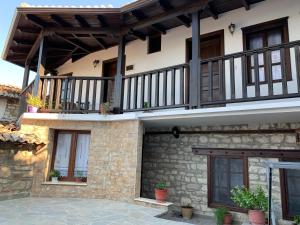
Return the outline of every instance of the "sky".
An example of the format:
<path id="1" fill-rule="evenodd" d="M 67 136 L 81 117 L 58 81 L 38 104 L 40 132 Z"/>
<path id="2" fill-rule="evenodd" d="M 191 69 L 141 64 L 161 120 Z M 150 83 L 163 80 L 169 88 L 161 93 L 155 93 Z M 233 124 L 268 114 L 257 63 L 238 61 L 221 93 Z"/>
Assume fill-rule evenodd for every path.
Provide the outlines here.
<path id="1" fill-rule="evenodd" d="M 113 7 L 117 7 L 132 1 L 130 0 L 0 0 L 0 56 L 2 54 L 9 29 L 11 23 L 15 12 L 16 7 L 20 5 L 21 3 L 25 2 L 31 5 L 68 5 L 72 6 L 73 5 L 77 6 L 82 5 L 92 5 L 90 6 L 99 5 L 107 5 L 111 4 Z M 22 83 L 24 69 L 23 68 L 7 62 L 0 59 L 0 84 L 7 84 L 16 86 L 21 87 Z M 31 73 L 31 79 L 35 76 Z"/>

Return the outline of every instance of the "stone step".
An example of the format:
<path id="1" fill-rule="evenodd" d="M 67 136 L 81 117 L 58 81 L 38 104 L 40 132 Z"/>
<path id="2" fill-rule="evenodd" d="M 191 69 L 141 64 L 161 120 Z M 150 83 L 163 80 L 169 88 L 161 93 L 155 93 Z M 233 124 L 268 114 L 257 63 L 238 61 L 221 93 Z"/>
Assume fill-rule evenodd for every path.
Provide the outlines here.
<path id="1" fill-rule="evenodd" d="M 167 211 L 168 211 L 168 210 L 173 204 L 174 203 L 166 202 L 157 202 L 156 200 L 152 199 L 144 198 L 140 197 L 135 199 L 134 198 L 134 203 L 138 205 L 140 205 L 153 208 L 160 209 Z"/>

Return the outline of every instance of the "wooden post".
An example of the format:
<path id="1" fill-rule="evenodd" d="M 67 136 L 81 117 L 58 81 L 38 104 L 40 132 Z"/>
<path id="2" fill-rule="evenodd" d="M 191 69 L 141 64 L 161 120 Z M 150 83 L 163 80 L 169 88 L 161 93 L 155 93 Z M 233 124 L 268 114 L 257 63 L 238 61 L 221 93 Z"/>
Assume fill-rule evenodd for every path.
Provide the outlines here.
<path id="1" fill-rule="evenodd" d="M 37 72 L 34 83 L 33 92 L 33 96 L 40 96 L 41 92 L 40 77 L 45 75 L 45 70 L 46 56 L 45 51 L 46 53 L 46 48 L 44 42 L 44 36 L 43 36 L 40 41 L 39 49 L 38 62 L 37 68 Z"/>
<path id="2" fill-rule="evenodd" d="M 118 49 L 118 53 L 117 72 L 115 78 L 115 82 L 113 104 L 113 112 L 117 114 L 121 113 L 123 108 L 123 77 L 125 74 L 125 36 L 122 36 L 119 43 Z"/>
<path id="3" fill-rule="evenodd" d="M 200 56 L 200 12 L 196 12 L 192 14 L 192 56 L 190 72 L 190 99 L 189 104 L 190 102 L 190 108 L 196 108 L 199 106 L 200 102 L 200 84 L 199 86 L 200 68 L 199 64 Z"/>
<path id="4" fill-rule="evenodd" d="M 24 94 L 20 95 L 19 100 L 19 108 L 18 117 L 19 117 L 25 112 L 26 112 L 27 105 L 26 102 L 26 93 L 22 93 Z M 26 64 L 24 69 L 23 82 L 22 86 L 22 90 L 24 90 L 28 85 L 30 70 L 30 65 L 28 64 Z"/>

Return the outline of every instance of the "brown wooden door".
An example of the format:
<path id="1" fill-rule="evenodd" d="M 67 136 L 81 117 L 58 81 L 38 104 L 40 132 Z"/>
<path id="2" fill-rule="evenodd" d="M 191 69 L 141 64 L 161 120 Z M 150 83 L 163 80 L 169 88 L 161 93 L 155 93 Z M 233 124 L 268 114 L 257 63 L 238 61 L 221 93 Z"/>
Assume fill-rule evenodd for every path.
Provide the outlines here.
<path id="1" fill-rule="evenodd" d="M 200 36 L 200 55 L 202 60 L 216 57 L 224 55 L 224 46 L 223 42 L 224 38 L 223 31 L 219 31 L 211 33 Z M 219 66 L 217 61 L 213 65 L 213 101 L 219 100 L 223 99 L 220 93 L 220 81 Z M 208 102 L 208 63 L 203 63 L 201 67 L 202 88 L 201 99 L 202 102 Z M 187 61 L 191 61 L 191 40 L 188 40 L 187 45 Z"/>
<path id="2" fill-rule="evenodd" d="M 115 77 L 117 70 L 117 59 L 112 59 L 103 62 L 103 76 L 106 77 Z M 114 83 L 114 81 L 106 81 L 104 85 L 104 102 L 108 102 L 112 103 L 113 101 Z"/>

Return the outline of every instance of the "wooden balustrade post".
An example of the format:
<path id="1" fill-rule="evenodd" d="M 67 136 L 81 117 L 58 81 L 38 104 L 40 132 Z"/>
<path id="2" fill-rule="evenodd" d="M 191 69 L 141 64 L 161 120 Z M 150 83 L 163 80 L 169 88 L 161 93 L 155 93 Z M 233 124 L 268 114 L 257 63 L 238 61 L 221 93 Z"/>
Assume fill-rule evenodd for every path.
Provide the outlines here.
<path id="1" fill-rule="evenodd" d="M 26 100 L 26 93 L 22 93 L 24 94 L 20 95 L 19 100 L 19 108 L 18 117 L 19 117 L 25 112 L 26 112 L 27 105 Z M 22 90 L 24 90 L 28 85 L 30 70 L 30 65 L 28 64 L 26 64 L 24 69 L 23 82 L 22 86 Z"/>
<path id="2" fill-rule="evenodd" d="M 122 36 L 119 42 L 118 51 L 117 71 L 115 78 L 114 94 L 113 103 L 113 112 L 117 114 L 118 114 L 122 113 L 123 105 L 123 85 L 123 77 L 125 74 L 125 36 Z"/>
<path id="3" fill-rule="evenodd" d="M 200 12 L 196 12 L 192 14 L 192 56 L 190 72 L 190 92 L 189 96 L 190 100 L 189 99 L 190 108 L 197 108 L 200 104 L 200 74 L 200 67 L 199 63 L 200 57 Z"/>

